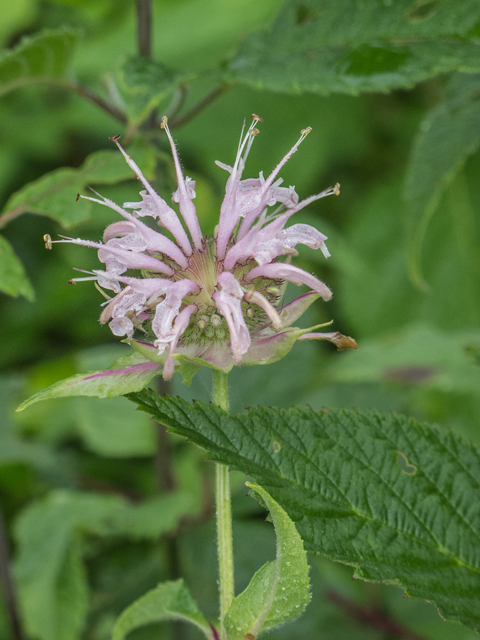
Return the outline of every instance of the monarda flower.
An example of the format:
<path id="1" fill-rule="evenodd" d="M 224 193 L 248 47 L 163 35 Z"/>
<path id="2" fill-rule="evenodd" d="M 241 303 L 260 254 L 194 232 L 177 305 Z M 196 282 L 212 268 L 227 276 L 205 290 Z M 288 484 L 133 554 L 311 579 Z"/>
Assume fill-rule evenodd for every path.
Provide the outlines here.
<path id="1" fill-rule="evenodd" d="M 120 215 L 122 219 L 109 225 L 103 234 L 103 243 L 64 237 L 56 242 L 68 242 L 98 249 L 98 259 L 105 265 L 105 270 L 94 270 L 89 276 L 70 281 L 95 280 L 101 288 L 114 292 L 104 304 L 100 322 L 109 326 L 114 335 L 122 337 L 147 359 L 163 366 L 163 378 L 171 379 L 177 359 L 186 358 L 199 366 L 213 366 L 228 372 L 233 366 L 271 363 L 286 355 L 296 340 L 323 339 L 333 342 L 338 349 L 357 348 L 354 340 L 339 333 L 314 333 L 315 328 L 299 329 L 291 326 L 316 299 L 331 300 L 332 292 L 321 280 L 290 263 L 299 243 L 321 251 L 326 258 L 330 255 L 325 244 L 326 236 L 306 223 L 285 227 L 293 215 L 314 201 L 339 192 L 338 184 L 300 202 L 294 187 L 283 187 L 279 172 L 311 130 L 304 128 L 299 139 L 268 177 L 242 179 L 246 160 L 258 130 L 256 126 L 262 119 L 254 115 L 251 126 L 242 135 L 233 166 L 217 162 L 220 167 L 229 173 L 218 225 L 213 236 L 203 236 L 193 202 L 196 182 L 183 174 L 178 154 L 165 117 L 161 123 L 171 145 L 178 186 L 171 199 L 179 208 L 183 223 L 174 209 L 155 192 L 134 161 L 121 147 L 118 137 L 112 138 L 144 187 L 140 202 L 126 202 L 122 207 L 103 197 L 80 197 L 105 205 Z M 283 307 L 281 300 L 288 281 L 311 290 Z M 145 218 L 153 218 L 174 240 L 146 225 Z M 135 330 L 144 332 L 145 340 L 139 341 L 133 338 Z M 47 235 L 48 249 L 52 242 Z"/>

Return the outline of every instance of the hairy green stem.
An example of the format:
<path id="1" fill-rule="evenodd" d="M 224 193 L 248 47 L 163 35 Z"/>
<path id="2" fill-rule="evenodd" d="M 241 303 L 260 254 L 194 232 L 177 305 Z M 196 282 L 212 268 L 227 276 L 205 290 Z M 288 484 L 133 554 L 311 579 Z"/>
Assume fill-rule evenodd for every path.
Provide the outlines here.
<path id="1" fill-rule="evenodd" d="M 228 469 L 225 465 L 216 463 L 216 486 L 215 490 L 216 500 L 217 540 L 217 547 L 219 567 L 219 587 L 221 638 L 225 638 L 223 623 L 226 614 L 234 597 L 234 580 L 233 547 L 231 502 Z M 229 407 L 227 374 L 220 371 L 213 370 L 213 392 L 212 397 L 213 403 L 228 412 Z"/>

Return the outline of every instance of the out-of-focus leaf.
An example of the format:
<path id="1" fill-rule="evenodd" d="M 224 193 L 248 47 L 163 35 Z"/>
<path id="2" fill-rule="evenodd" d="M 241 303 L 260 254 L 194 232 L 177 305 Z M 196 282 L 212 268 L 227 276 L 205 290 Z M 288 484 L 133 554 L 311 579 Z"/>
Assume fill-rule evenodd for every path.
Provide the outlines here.
<path id="1" fill-rule="evenodd" d="M 26 464 L 40 471 L 50 475 L 58 473 L 58 457 L 49 447 L 42 443 L 22 439 L 16 432 L 14 424 L 11 419 L 10 410 L 11 397 L 21 389 L 23 381 L 19 376 L 10 375 L 0 377 L 0 465 Z"/>
<path id="2" fill-rule="evenodd" d="M 79 35 L 78 31 L 66 28 L 55 30 L 46 30 L 34 36 L 25 38 L 15 49 L 3 52 L 0 56 L 0 95 L 29 84 L 45 82 L 56 82 L 70 79 L 70 64 L 73 52 Z"/>
<path id="3" fill-rule="evenodd" d="M 432 221 L 424 244 L 425 272 L 431 289 L 427 295 L 414 286 L 408 274 L 407 263 L 407 237 L 403 217 L 405 213 L 400 182 L 386 182 L 362 194 L 353 203 L 347 236 L 333 240 L 329 245 L 340 273 L 338 304 L 352 328 L 352 333 L 359 342 L 360 351 L 362 337 L 373 337 L 402 329 L 408 325 L 422 323 L 440 328 L 445 331 L 455 331 L 478 327 L 480 312 L 480 280 L 476 266 L 480 255 L 475 249 L 475 218 L 476 212 L 469 200 L 465 187 L 465 180 L 459 176 L 449 188 Z M 475 174 L 479 170 L 475 167 L 467 182 L 472 201 L 479 196 Z M 334 253 L 336 245 L 341 251 Z"/>
<path id="4" fill-rule="evenodd" d="M 4 3 L 2 7 L 2 20 L 0 24 L 0 45 L 4 45 L 7 40 L 13 33 L 17 33 L 26 28 L 31 24 L 35 16 L 36 10 L 35 0 L 20 0 L 10 3 Z"/>
<path id="5" fill-rule="evenodd" d="M 470 40 L 468 34 L 480 18 L 480 9 L 476 0 L 465 0 L 461 3 L 453 0 L 431 3 L 423 13 L 413 0 L 397 0 L 393 2 L 342 0 L 290 0 L 283 8 L 271 28 L 250 34 L 243 42 L 238 53 L 230 63 L 226 76 L 232 80 L 270 91 L 299 93 L 305 91 L 326 94 L 334 92 L 357 94 L 361 92 L 384 91 L 400 87 L 410 87 L 420 81 L 446 71 L 459 70 L 474 72 L 480 69 L 477 43 L 474 36 Z"/>
<path id="6" fill-rule="evenodd" d="M 480 387 L 480 368 L 474 356 L 475 350 L 480 349 L 480 331 L 444 332 L 432 327 L 418 325 L 410 327 L 404 332 L 391 333 L 384 336 L 363 341 L 362 346 L 357 357 L 346 362 L 335 361 L 331 373 L 333 378 L 346 382 L 370 382 L 395 381 L 407 384 L 419 384 L 445 392 L 455 392 L 477 394 Z"/>
<path id="7" fill-rule="evenodd" d="M 23 265 L 19 259 L 15 254 L 9 242 L 4 237 L 0 235 L 0 291 L 13 296 L 23 295 L 28 301 L 33 301 L 34 297 L 34 292 Z"/>
<path id="8" fill-rule="evenodd" d="M 179 74 L 160 63 L 141 57 L 129 58 L 119 71 L 119 87 L 126 104 L 129 121 L 131 126 L 136 127 L 155 109 L 171 100 L 174 92 L 180 84 L 190 81 L 195 77 L 191 74 Z"/>
<path id="9" fill-rule="evenodd" d="M 21 411 L 31 404 L 40 401 L 63 397 L 82 396 L 101 398 L 106 398 L 118 396 L 141 389 L 155 376 L 161 372 L 163 366 L 146 359 L 137 352 L 123 357 L 113 363 L 109 369 L 79 374 L 58 382 L 37 393 L 21 404 L 17 411 Z"/>
<path id="10" fill-rule="evenodd" d="M 120 397 L 104 399 L 80 397 L 71 399 L 75 423 L 87 447 L 101 456 L 114 457 L 152 456 L 156 447 L 154 424 L 135 412 L 126 411 L 126 400 Z"/>
<path id="11" fill-rule="evenodd" d="M 15 533 L 20 551 L 16 565 L 16 578 L 28 633 L 42 640 L 77 640 L 84 623 L 87 606 L 86 590 L 79 544 L 79 535 L 87 533 L 104 536 L 125 536 L 135 539 L 156 539 L 163 533 L 177 527 L 181 517 L 193 508 L 189 494 L 172 494 L 138 505 L 133 505 L 118 497 L 94 494 L 58 491 L 49 495 L 46 499 L 30 505 L 21 515 L 16 524 Z"/>
<path id="12" fill-rule="evenodd" d="M 375 412 L 336 410 L 314 411 L 309 408 L 277 409 L 260 407 L 239 415 L 230 415 L 214 405 L 190 404 L 178 398 L 161 397 L 148 390 L 128 397 L 168 427 L 207 450 L 210 458 L 252 475 L 287 512 L 296 524 L 307 548 L 356 567 L 355 575 L 365 580 L 390 582 L 404 588 L 409 596 L 434 603 L 444 618 L 480 631 L 480 450 L 452 434 L 399 415 L 382 415 Z"/>
<path id="13" fill-rule="evenodd" d="M 3 216 L 15 217 L 25 212 L 29 212 L 48 216 L 59 222 L 64 228 L 68 228 L 90 218 L 91 202 L 82 198 L 75 202 L 76 195 L 89 186 L 95 184 L 113 184 L 134 177 L 133 173 L 126 163 L 122 155 L 117 151 L 98 151 L 89 155 L 82 166 L 77 169 L 69 168 L 58 169 L 25 186 L 10 197 L 4 208 Z M 135 160 L 144 174 L 148 177 L 152 177 L 154 166 L 154 152 L 151 147 L 135 145 L 135 151 L 128 150 L 135 154 Z"/>
<path id="14" fill-rule="evenodd" d="M 192 623 L 204 633 L 208 640 L 212 640 L 212 633 L 207 622 L 181 579 L 174 582 L 162 583 L 129 606 L 121 615 L 117 621 L 113 631 L 112 640 L 123 640 L 130 631 L 147 624 L 156 622 L 178 620 Z"/>
<path id="15" fill-rule="evenodd" d="M 480 145 L 480 74 L 454 74 L 447 86 L 443 102 L 431 111 L 421 123 L 419 134 L 415 142 L 408 170 L 405 189 L 405 198 L 410 224 L 410 259 L 409 264 L 411 277 L 418 286 L 426 287 L 421 268 L 421 255 L 424 236 L 430 220 L 438 206 L 440 198 L 446 186 L 450 183 L 469 156 L 476 152 Z"/>
<path id="16" fill-rule="evenodd" d="M 268 562 L 255 574 L 246 589 L 233 600 L 225 619 L 225 625 L 229 640 L 244 640 L 244 638 L 257 637 L 261 631 L 267 631 L 297 617 L 302 614 L 310 600 L 309 585 L 309 570 L 302 542 L 293 522 L 285 512 L 262 487 L 251 483 L 246 483 L 253 493 L 268 510 L 275 527 L 277 539 L 277 555 L 276 562 Z"/>

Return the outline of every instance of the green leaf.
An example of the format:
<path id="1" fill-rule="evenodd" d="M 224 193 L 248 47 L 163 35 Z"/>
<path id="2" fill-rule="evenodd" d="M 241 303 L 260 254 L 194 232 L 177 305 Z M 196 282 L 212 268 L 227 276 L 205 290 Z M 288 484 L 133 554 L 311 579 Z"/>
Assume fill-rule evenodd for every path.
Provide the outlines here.
<path id="1" fill-rule="evenodd" d="M 130 413 L 126 417 L 126 400 L 122 397 L 104 399 L 81 397 L 69 399 L 69 406 L 65 410 L 73 412 L 75 424 L 87 448 L 104 457 L 117 457 L 152 456 L 156 450 L 155 425 L 145 416 L 136 412 Z"/>
<path id="2" fill-rule="evenodd" d="M 420 81 L 447 71 L 458 70 L 474 72 L 480 70 L 477 40 L 469 34 L 479 19 L 480 11 L 477 0 L 447 0 L 433 4 L 422 14 L 411 0 L 396 0 L 392 2 L 365 0 L 360 4 L 355 0 L 289 0 L 269 29 L 252 33 L 243 41 L 237 54 L 227 69 L 226 79 L 249 85 L 257 89 L 294 93 L 312 92 L 324 95 L 334 92 L 354 95 L 363 92 L 384 92 L 393 88 L 410 87 Z"/>
<path id="3" fill-rule="evenodd" d="M 15 296 L 22 295 L 29 301 L 33 301 L 34 297 L 34 292 L 23 265 L 19 259 L 15 254 L 9 242 L 2 236 L 0 236 L 0 290 L 9 295 Z"/>
<path id="4" fill-rule="evenodd" d="M 142 57 L 132 57 L 124 63 L 119 72 L 119 86 L 126 104 L 129 123 L 136 128 L 141 122 L 147 118 L 152 111 L 171 99 L 175 90 L 183 83 L 190 81 L 194 78 L 194 74 L 179 74 L 162 64 Z"/>
<path id="5" fill-rule="evenodd" d="M 426 288 L 421 267 L 421 255 L 423 242 L 428 225 L 438 206 L 442 194 L 464 164 L 467 158 L 478 150 L 480 143 L 480 74 L 454 74 L 447 85 L 443 102 L 431 111 L 422 122 L 413 149 L 405 185 L 405 198 L 410 224 L 410 257 L 409 263 L 411 279 L 422 288 Z"/>
<path id="6" fill-rule="evenodd" d="M 404 588 L 409 596 L 434 603 L 443 617 L 480 631 L 480 450 L 452 434 L 398 415 L 382 415 L 375 412 L 336 410 L 317 412 L 307 408 L 279 409 L 253 408 L 245 415 L 230 415 L 215 406 L 197 403 L 192 406 L 179 398 L 161 397 L 147 390 L 128 397 L 171 429 L 206 449 L 210 458 L 252 475 L 287 512 L 294 522 L 308 549 L 356 567 L 355 575 L 366 580 L 390 582 Z"/>
<path id="7" fill-rule="evenodd" d="M 427 387 L 448 393 L 469 393 L 477 398 L 480 385 L 480 370 L 473 354 L 480 343 L 480 330 L 454 331 L 444 332 L 426 325 L 418 324 L 407 328 L 402 332 L 364 340 L 361 349 L 355 358 L 345 362 L 336 362 L 333 366 L 333 377 L 343 382 L 381 382 L 386 380 L 414 384 L 421 383 L 423 388 Z"/>
<path id="8" fill-rule="evenodd" d="M 63 397 L 80 396 L 85 396 L 101 398 L 108 398 L 123 395 L 130 392 L 141 390 L 154 377 L 162 372 L 162 366 L 145 358 L 136 351 L 131 354 L 123 357 L 114 362 L 109 369 L 77 374 L 55 383 L 30 397 L 18 407 L 17 411 L 22 411 L 28 406 L 36 402 Z"/>
<path id="9" fill-rule="evenodd" d="M 133 505 L 118 497 L 67 491 L 55 491 L 44 500 L 31 504 L 16 521 L 15 535 L 20 551 L 16 565 L 16 579 L 28 633 L 42 640 L 75 640 L 79 638 L 87 610 L 87 598 L 83 565 L 81 561 L 80 535 L 91 534 L 106 536 L 127 536 L 134 539 L 146 539 L 157 540 L 161 534 L 177 527 L 181 517 L 193 508 L 189 494 L 172 494 L 138 505 Z"/>
<path id="10" fill-rule="evenodd" d="M 212 640 L 212 634 L 207 622 L 192 598 L 182 579 L 172 582 L 162 583 L 129 606 L 121 615 L 117 621 L 113 631 L 112 640 L 123 640 L 128 633 L 132 630 L 150 623 L 172 620 L 180 620 L 192 623 L 201 630 L 208 639 Z"/>
<path id="11" fill-rule="evenodd" d="M 18 46 L 12 50 L 3 52 L 0 56 L 0 96 L 17 88 L 36 83 L 65 81 L 70 79 L 70 65 L 74 49 L 79 36 L 79 31 L 66 28 L 55 30 L 46 30 L 34 36 L 24 38 Z"/>
<path id="12" fill-rule="evenodd" d="M 309 568 L 301 539 L 288 515 L 271 497 L 262 487 L 250 483 L 246 483 L 252 492 L 269 511 L 275 527 L 277 539 L 277 558 L 275 563 L 266 563 L 253 577 L 245 591 L 235 598 L 225 618 L 225 626 L 229 640 L 242 640 L 246 637 L 257 637 L 261 631 L 266 631 L 297 617 L 302 614 L 310 600 L 309 587 Z"/>
<path id="13" fill-rule="evenodd" d="M 59 222 L 65 228 L 69 228 L 89 218 L 92 204 L 89 200 L 80 199 L 75 202 L 78 193 L 84 190 L 87 186 L 95 184 L 112 184 L 135 177 L 120 152 L 113 151 L 98 151 L 90 154 L 79 169 L 67 168 L 62 168 L 46 174 L 36 181 L 29 183 L 10 197 L 4 208 L 4 216 L 15 217 L 27 211 L 33 213 L 48 216 Z M 153 173 L 154 161 L 154 152 L 151 147 L 135 145 L 135 151 L 130 146 L 128 151 L 135 154 L 135 160 L 147 177 L 151 177 Z"/>

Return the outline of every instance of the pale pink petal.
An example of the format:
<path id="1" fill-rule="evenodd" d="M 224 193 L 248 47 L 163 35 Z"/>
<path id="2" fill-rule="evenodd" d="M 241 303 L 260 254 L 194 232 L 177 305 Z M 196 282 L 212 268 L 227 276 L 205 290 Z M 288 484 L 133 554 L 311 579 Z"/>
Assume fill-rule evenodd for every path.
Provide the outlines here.
<path id="1" fill-rule="evenodd" d="M 102 325 L 109 321 L 112 317 L 113 311 L 116 305 L 128 294 L 129 290 L 132 291 L 132 288 L 125 287 L 121 292 L 108 302 L 107 306 L 104 307 L 100 316 L 99 320 Z"/>
<path id="2" fill-rule="evenodd" d="M 62 236 L 63 240 L 51 242 L 62 242 L 71 243 L 98 249 L 98 255 L 101 262 L 105 263 L 109 255 L 114 256 L 117 262 L 126 269 L 145 269 L 169 275 L 173 275 L 173 270 L 168 266 L 159 260 L 150 256 L 136 253 L 114 246 L 115 240 L 111 240 L 105 245 L 91 241 L 86 240 L 69 238 Z"/>
<path id="3" fill-rule="evenodd" d="M 169 355 L 164 365 L 163 376 L 165 380 L 170 380 L 174 372 L 175 364 L 175 359 L 170 357 L 175 353 L 179 338 L 188 327 L 191 315 L 196 311 L 196 306 L 192 304 L 188 306 L 180 312 L 175 321 L 173 328 L 172 337 L 170 342 Z"/>
<path id="4" fill-rule="evenodd" d="M 300 138 L 275 168 L 258 191 L 255 198 L 255 202 L 252 202 L 252 207 L 248 214 L 244 218 L 239 228 L 238 238 L 242 239 L 248 231 L 255 220 L 267 204 L 269 196 L 270 196 L 269 191 L 280 170 L 297 150 L 300 143 L 303 141 L 307 134 L 311 129 L 304 129 Z"/>
<path id="5" fill-rule="evenodd" d="M 179 313 L 180 308 L 183 302 L 183 298 L 192 292 L 192 287 L 198 286 L 190 280 L 181 280 L 173 284 L 173 285 L 167 293 L 164 300 L 157 305 L 154 318 L 152 322 L 152 330 L 157 338 L 153 343 L 158 349 L 159 354 L 163 352 L 172 339 L 173 335 L 173 322 Z"/>
<path id="6" fill-rule="evenodd" d="M 332 293 L 325 284 L 312 275 L 301 269 L 292 265 L 283 263 L 274 263 L 256 267 L 249 272 L 244 277 L 248 280 L 252 280 L 258 277 L 263 277 L 286 280 L 298 285 L 304 284 L 320 294 L 323 299 L 327 301 L 331 299 Z"/>
<path id="7" fill-rule="evenodd" d="M 245 136 L 240 142 L 235 161 L 234 166 L 230 167 L 221 163 L 216 162 L 221 168 L 225 169 L 231 173 L 226 185 L 225 196 L 221 206 L 217 237 L 217 246 L 216 251 L 217 255 L 220 259 L 224 258 L 227 246 L 233 231 L 242 213 L 241 200 L 241 191 L 239 187 L 241 178 L 245 165 L 245 161 L 256 134 L 258 131 L 254 128 L 260 119 L 252 116 L 254 119 Z"/>
<path id="8" fill-rule="evenodd" d="M 111 138 L 115 143 L 123 155 L 127 163 L 132 169 L 145 188 L 152 199 L 155 206 L 158 210 L 160 218 L 165 227 L 169 229 L 187 254 L 191 256 L 191 247 L 187 237 L 174 211 L 168 207 L 161 197 L 157 194 L 143 175 L 138 166 L 128 154 L 127 154 L 119 143 L 118 138 Z M 170 210 L 168 220 L 166 220 L 165 211 L 165 204 Z"/>
<path id="9" fill-rule="evenodd" d="M 196 181 L 186 175 L 185 182 L 186 191 L 188 196 L 192 201 L 196 196 L 195 188 L 196 184 Z M 178 204 L 180 203 L 180 194 L 178 188 L 172 195 L 172 201 Z"/>
<path id="10" fill-rule="evenodd" d="M 136 232 L 136 227 L 134 223 L 129 221 L 120 221 L 113 223 L 106 227 L 103 236 L 103 242 L 105 243 L 110 239 L 128 235 L 128 234 Z"/>
<path id="11" fill-rule="evenodd" d="M 275 237 L 284 249 L 276 255 L 287 253 L 285 248 L 293 250 L 297 244 L 302 244 L 313 249 L 320 249 L 327 259 L 330 255 L 325 244 L 326 236 L 311 226 L 306 224 L 297 224 L 285 229 L 283 229 L 277 233 Z"/>
<path id="12" fill-rule="evenodd" d="M 104 205 L 116 211 L 127 220 L 124 222 L 118 222 L 108 226 L 104 233 L 103 240 L 105 242 L 115 237 L 115 232 L 119 236 L 125 236 L 119 246 L 139 251 L 146 251 L 164 253 L 178 263 L 182 268 L 186 268 L 188 264 L 186 257 L 177 245 L 168 238 L 152 229 L 139 220 L 133 215 L 125 210 L 109 199 L 100 196 L 101 200 L 95 198 L 84 196 L 80 196 L 84 199 Z"/>
<path id="13" fill-rule="evenodd" d="M 221 290 L 213 294 L 216 305 L 220 312 L 225 317 L 230 332 L 231 344 L 230 344 L 236 365 L 241 364 L 243 355 L 248 349 L 250 345 L 250 335 L 242 312 L 241 303 L 244 293 L 239 283 L 231 273 L 227 272 L 222 272 L 217 280 Z"/>
<path id="14" fill-rule="evenodd" d="M 192 254 L 192 249 L 187 235 L 176 213 L 157 193 L 155 199 L 145 191 L 141 191 L 142 202 L 127 202 L 123 204 L 124 208 L 134 209 L 136 216 L 144 217 L 149 216 L 158 220 L 158 224 L 171 232 L 175 239 L 187 256 Z"/>
<path id="15" fill-rule="evenodd" d="M 134 326 L 131 320 L 125 317 L 115 318 L 109 323 L 109 327 L 114 335 L 118 336 L 122 336 L 127 335 L 128 339 L 132 337 L 134 330 Z"/>
<path id="16" fill-rule="evenodd" d="M 166 116 L 162 120 L 162 127 L 166 131 L 171 147 L 177 177 L 178 189 L 175 193 L 179 204 L 181 213 L 190 232 L 194 245 L 197 249 L 201 249 L 202 245 L 202 236 L 195 208 L 191 199 L 191 194 L 193 190 L 188 190 L 185 178 L 184 178 L 175 144 L 169 130 Z"/>

